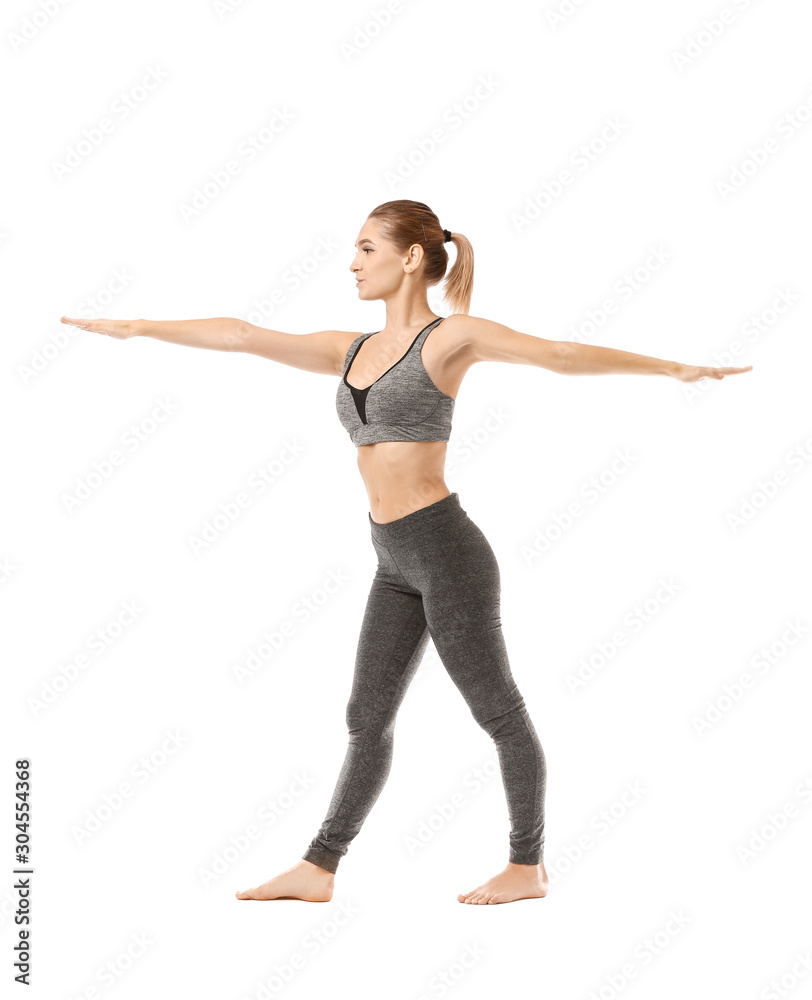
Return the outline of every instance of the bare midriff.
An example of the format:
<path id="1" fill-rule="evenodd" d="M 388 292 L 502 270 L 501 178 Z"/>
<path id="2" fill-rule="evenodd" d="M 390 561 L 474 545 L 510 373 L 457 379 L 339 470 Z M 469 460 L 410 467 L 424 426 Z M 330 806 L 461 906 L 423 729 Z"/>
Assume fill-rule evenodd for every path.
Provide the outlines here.
<path id="1" fill-rule="evenodd" d="M 357 463 L 368 493 L 369 512 L 373 520 L 379 523 L 391 522 L 448 496 L 451 492 L 444 480 L 447 445 L 445 441 L 384 441 L 357 447 Z M 459 331 L 464 318 L 454 315 L 443 320 L 421 347 L 421 361 L 430 379 L 440 391 L 456 400 L 464 375 L 473 362 Z M 396 350 L 389 350 L 392 341 L 381 339 L 376 346 L 383 350 L 386 343 L 386 356 L 365 354 L 363 344 L 351 367 L 353 379 L 366 386 L 381 378 L 393 363 L 403 356 L 403 352 L 419 331 L 419 327 L 403 337 Z M 368 362 L 376 361 L 376 368 L 371 371 Z"/>
<path id="2" fill-rule="evenodd" d="M 444 480 L 444 474 L 447 443 L 443 441 L 430 442 L 388 441 L 358 446 L 357 451 L 357 463 L 368 493 L 370 515 L 377 523 L 385 523 L 398 519 L 439 500 L 451 493 Z"/>

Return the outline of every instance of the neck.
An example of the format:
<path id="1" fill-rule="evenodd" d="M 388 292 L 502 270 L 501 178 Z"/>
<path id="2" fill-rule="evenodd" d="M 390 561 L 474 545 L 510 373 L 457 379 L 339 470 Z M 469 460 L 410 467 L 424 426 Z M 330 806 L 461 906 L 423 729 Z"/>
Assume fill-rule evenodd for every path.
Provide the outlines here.
<path id="1" fill-rule="evenodd" d="M 385 326 L 382 332 L 390 332 L 406 331 L 416 328 L 421 329 L 437 318 L 429 306 L 425 293 L 421 296 L 397 294 L 386 300 L 386 319 Z"/>

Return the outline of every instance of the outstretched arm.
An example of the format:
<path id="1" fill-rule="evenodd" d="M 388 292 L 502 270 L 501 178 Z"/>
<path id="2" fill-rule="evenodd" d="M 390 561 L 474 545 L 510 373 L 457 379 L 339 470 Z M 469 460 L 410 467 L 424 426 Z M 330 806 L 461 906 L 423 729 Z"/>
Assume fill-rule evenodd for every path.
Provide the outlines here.
<path id="1" fill-rule="evenodd" d="M 152 338 L 177 345 L 225 351 L 237 350 L 241 341 L 242 321 L 235 318 L 224 317 L 168 321 L 152 321 L 144 319 L 127 320 L 76 318 L 61 316 L 60 321 L 65 324 L 77 326 L 82 329 L 122 340 L 138 336 Z"/>
<path id="2" fill-rule="evenodd" d="M 721 379 L 728 375 L 750 371 L 752 366 L 739 368 L 694 366 L 601 346 L 565 341 L 552 341 L 518 332 L 504 325 L 480 318 L 466 316 L 466 335 L 470 354 L 474 361 L 496 361 L 534 365 L 565 375 L 630 374 L 665 375 L 686 382 L 693 382 L 705 378 Z"/>
<path id="3" fill-rule="evenodd" d="M 345 355 L 351 341 L 357 334 L 330 330 L 304 334 L 291 334 L 259 327 L 236 318 L 224 317 L 170 321 L 91 319 L 70 318 L 63 316 L 60 322 L 118 339 L 128 339 L 132 337 L 148 337 L 177 345 L 223 351 L 249 353 L 290 366 L 318 373 L 332 375 L 341 374 Z"/>

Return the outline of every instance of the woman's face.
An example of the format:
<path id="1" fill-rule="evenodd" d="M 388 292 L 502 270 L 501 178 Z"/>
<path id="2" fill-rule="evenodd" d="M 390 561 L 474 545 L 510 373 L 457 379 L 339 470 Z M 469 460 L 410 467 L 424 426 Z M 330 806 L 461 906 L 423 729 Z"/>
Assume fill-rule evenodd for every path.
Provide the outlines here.
<path id="1" fill-rule="evenodd" d="M 360 299 L 369 300 L 385 298 L 399 289 L 406 273 L 406 267 L 413 272 L 415 263 L 414 252 L 417 245 L 409 249 L 413 254 L 397 255 L 391 243 L 382 238 L 375 220 L 367 219 L 356 239 L 356 254 L 350 266 L 351 271 L 357 280 L 356 285 Z M 416 259 L 419 264 L 419 254 Z"/>

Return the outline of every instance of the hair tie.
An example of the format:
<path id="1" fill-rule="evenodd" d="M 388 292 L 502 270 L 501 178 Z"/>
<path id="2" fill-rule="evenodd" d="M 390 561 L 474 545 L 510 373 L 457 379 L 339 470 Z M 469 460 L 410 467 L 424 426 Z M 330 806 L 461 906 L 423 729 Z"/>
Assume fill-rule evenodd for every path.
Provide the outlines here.
<path id="1" fill-rule="evenodd" d="M 445 229 L 443 229 L 444 241 L 445 242 L 451 241 L 452 237 L 452 235 L 450 231 Z"/>

